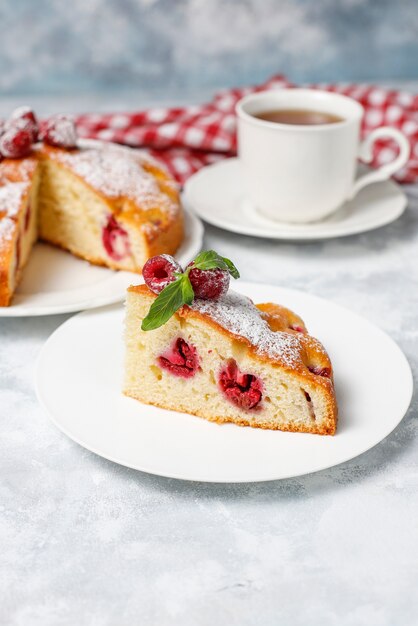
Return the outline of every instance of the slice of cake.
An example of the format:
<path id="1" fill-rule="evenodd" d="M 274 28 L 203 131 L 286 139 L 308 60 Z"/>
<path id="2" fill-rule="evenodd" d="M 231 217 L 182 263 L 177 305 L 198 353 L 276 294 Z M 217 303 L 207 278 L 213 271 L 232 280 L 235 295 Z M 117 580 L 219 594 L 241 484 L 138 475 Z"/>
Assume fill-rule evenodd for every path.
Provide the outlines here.
<path id="1" fill-rule="evenodd" d="M 133 286 L 128 290 L 126 310 L 126 361 L 124 393 L 145 403 L 196 415 L 218 423 L 232 422 L 238 425 L 307 433 L 334 434 L 338 420 L 331 362 L 323 346 L 308 333 L 302 320 L 286 308 L 272 303 L 255 305 L 246 297 L 228 289 L 230 262 L 221 257 L 217 267 L 202 263 L 200 254 L 183 274 L 174 260 L 167 256 L 150 259 L 143 271 L 147 285 Z"/>
<path id="2" fill-rule="evenodd" d="M 40 130 L 32 110 L 25 108 L 17 109 L 0 131 L 0 306 L 7 306 L 10 302 L 33 244 L 37 238 L 60 247 L 92 263 L 120 270 L 139 272 L 150 256 L 162 253 L 175 253 L 183 238 L 183 215 L 177 183 L 157 162 L 140 151 L 121 146 L 97 142 L 78 142 L 73 122 L 65 116 L 55 116 Z M 41 143 L 33 143 L 38 139 L 42 139 Z"/>
<path id="3" fill-rule="evenodd" d="M 39 237 L 43 240 L 59 246 L 92 263 L 121 270 L 140 271 L 149 257 L 162 252 L 174 253 L 180 245 L 183 235 L 183 218 L 177 185 L 173 179 L 148 156 L 127 147 L 91 142 L 70 151 L 44 145 L 39 151 L 42 171 L 39 193 Z"/>

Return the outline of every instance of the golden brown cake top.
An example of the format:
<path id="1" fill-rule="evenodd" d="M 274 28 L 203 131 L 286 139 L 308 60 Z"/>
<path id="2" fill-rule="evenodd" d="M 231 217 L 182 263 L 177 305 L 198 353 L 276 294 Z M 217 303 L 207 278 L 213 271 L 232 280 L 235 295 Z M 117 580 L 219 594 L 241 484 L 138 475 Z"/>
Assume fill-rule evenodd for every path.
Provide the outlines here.
<path id="1" fill-rule="evenodd" d="M 287 309 L 273 304 L 265 305 L 255 305 L 249 298 L 230 289 L 227 293 L 218 300 L 195 300 L 190 308 L 195 311 L 208 316 L 216 323 L 230 333 L 244 340 L 260 356 L 282 364 L 286 367 L 297 369 L 308 365 L 309 357 L 313 356 L 315 361 L 320 361 L 321 365 L 331 366 L 326 352 L 320 343 L 308 334 L 304 326 L 302 331 L 293 330 L 289 314 L 293 316 Z M 281 317 L 282 326 L 278 321 Z"/>
<path id="2" fill-rule="evenodd" d="M 90 142 L 84 139 L 76 149 L 68 150 L 46 146 L 40 148 L 43 154 L 65 166 L 78 176 L 99 193 L 113 200 L 122 199 L 127 199 L 131 201 L 138 207 L 145 211 L 157 208 L 161 211 L 174 214 L 178 209 L 178 186 L 172 177 L 153 159 L 144 152 L 124 146 L 102 142 Z"/>

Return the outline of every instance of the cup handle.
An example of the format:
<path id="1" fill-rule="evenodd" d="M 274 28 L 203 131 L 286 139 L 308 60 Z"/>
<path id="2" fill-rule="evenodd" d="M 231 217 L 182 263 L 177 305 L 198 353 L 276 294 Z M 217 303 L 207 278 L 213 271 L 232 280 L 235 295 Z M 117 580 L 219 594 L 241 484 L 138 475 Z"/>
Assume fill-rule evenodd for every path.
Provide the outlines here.
<path id="1" fill-rule="evenodd" d="M 409 142 L 406 138 L 399 130 L 389 127 L 380 127 L 371 132 L 361 144 L 359 152 L 359 158 L 367 163 L 371 162 L 373 157 L 372 148 L 375 141 L 383 137 L 393 139 L 398 143 L 400 150 L 399 155 L 392 161 L 382 166 L 378 169 L 368 173 L 360 177 L 355 181 L 351 190 L 348 196 L 349 201 L 357 194 L 359 190 L 371 183 L 387 180 L 393 174 L 406 164 L 409 158 L 410 152 L 410 146 Z"/>

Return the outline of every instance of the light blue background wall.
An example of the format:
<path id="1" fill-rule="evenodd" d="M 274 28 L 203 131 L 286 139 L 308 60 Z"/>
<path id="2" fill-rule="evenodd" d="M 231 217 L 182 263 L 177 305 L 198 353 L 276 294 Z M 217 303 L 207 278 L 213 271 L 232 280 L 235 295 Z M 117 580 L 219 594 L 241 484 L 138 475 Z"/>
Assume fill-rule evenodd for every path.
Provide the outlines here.
<path id="1" fill-rule="evenodd" d="M 60 93 L 122 89 L 175 91 L 199 87 L 214 87 L 260 81 L 273 73 L 284 72 L 295 81 L 418 78 L 418 0 L 0 0 L 0 93 Z"/>

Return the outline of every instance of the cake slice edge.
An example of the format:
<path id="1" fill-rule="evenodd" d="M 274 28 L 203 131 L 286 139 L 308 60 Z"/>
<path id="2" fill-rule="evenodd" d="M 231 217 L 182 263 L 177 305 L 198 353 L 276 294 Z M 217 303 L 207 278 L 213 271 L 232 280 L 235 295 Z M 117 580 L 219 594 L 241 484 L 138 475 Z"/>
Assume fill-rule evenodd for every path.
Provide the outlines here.
<path id="1" fill-rule="evenodd" d="M 331 362 L 323 346 L 308 334 L 300 318 L 283 307 L 270 303 L 258 306 L 257 312 L 281 345 L 285 346 L 284 355 L 262 352 L 244 336 L 240 336 L 221 324 L 210 313 L 199 310 L 199 303 L 194 307 L 183 306 L 163 327 L 152 331 L 142 332 L 140 324 L 155 296 L 144 284 L 128 289 L 126 309 L 126 352 L 124 393 L 144 403 L 191 414 L 219 423 L 230 422 L 243 426 L 320 434 L 335 434 L 337 423 L 337 410 Z M 182 357 L 182 341 L 196 354 L 197 366 L 193 373 L 180 368 L 172 374 Z M 243 384 L 236 395 L 237 382 Z M 300 330 L 295 330 L 289 326 L 295 326 Z"/>

